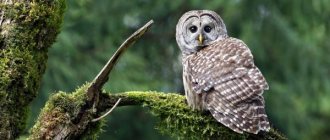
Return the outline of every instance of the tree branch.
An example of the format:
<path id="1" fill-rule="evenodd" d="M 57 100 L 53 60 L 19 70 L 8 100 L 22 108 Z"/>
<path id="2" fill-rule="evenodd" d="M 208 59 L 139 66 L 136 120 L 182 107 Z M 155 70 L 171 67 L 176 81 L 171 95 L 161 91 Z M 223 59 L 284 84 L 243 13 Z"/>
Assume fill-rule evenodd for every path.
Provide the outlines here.
<path id="1" fill-rule="evenodd" d="M 87 94 L 89 102 L 90 101 L 99 93 L 105 83 L 107 82 L 109 74 L 119 59 L 119 58 L 127 49 L 129 47 L 134 44 L 136 40 L 137 40 L 150 28 L 153 23 L 153 20 L 150 20 L 149 22 L 132 34 L 129 38 L 125 40 L 121 46 L 119 47 L 115 53 L 109 60 L 103 68 L 95 78 L 92 83 L 88 89 Z"/>
<path id="2" fill-rule="evenodd" d="M 122 44 L 111 58 L 100 72 L 95 78 L 92 83 L 84 85 L 84 86 L 78 89 L 72 94 L 66 94 L 62 92 L 59 93 L 50 98 L 40 115 L 37 122 L 32 129 L 32 133 L 28 139 L 76 139 L 90 137 L 97 137 L 97 133 L 100 131 L 100 127 L 102 122 L 93 120 L 98 116 L 105 110 L 98 110 L 99 95 L 104 84 L 108 79 L 109 74 L 121 55 L 130 46 L 137 40 L 148 30 L 154 21 L 151 20 L 138 30 L 134 33 Z"/>
<path id="3" fill-rule="evenodd" d="M 104 118 L 112 112 L 117 106 L 121 100 L 121 99 L 120 97 L 110 110 L 103 115 L 99 117 L 92 120 L 92 122 L 96 122 Z"/>
<path id="4" fill-rule="evenodd" d="M 110 94 L 102 93 L 101 96 L 99 106 L 99 110 L 103 110 L 109 108 L 119 99 L 121 99 L 119 106 L 123 106 L 136 105 L 143 106 L 149 108 L 152 114 L 160 119 L 159 125 L 155 127 L 162 132 L 176 138 L 183 139 L 237 139 L 272 140 L 283 140 L 287 139 L 283 135 L 272 128 L 269 132 L 262 132 L 257 135 L 249 133 L 239 134 L 229 129 L 218 122 L 214 119 L 210 113 L 203 113 L 196 111 L 191 110 L 186 103 L 185 97 L 181 95 L 177 94 L 154 92 L 145 92 L 138 91 L 134 92 L 130 92 L 115 94 Z"/>

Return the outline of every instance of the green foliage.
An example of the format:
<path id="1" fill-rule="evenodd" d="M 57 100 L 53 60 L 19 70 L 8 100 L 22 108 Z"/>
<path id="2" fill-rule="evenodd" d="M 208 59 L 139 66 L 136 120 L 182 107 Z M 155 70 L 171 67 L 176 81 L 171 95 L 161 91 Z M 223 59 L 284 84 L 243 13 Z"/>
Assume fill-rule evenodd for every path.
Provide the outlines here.
<path id="1" fill-rule="evenodd" d="M 307 1 L 299 0 L 285 0 L 271 1 L 257 0 L 253 1 L 243 0 L 226 1 L 222 0 L 205 1 L 201 0 L 178 0 L 174 1 L 152 0 L 139 0 L 131 1 L 113 0 L 109 1 L 103 0 L 73 0 L 67 1 L 68 6 L 65 17 L 63 29 L 56 43 L 50 51 L 50 57 L 46 74 L 43 80 L 42 93 L 34 103 L 33 114 L 38 114 L 39 109 L 48 98 L 48 94 L 58 90 L 71 91 L 86 81 L 91 81 L 124 39 L 138 27 L 150 19 L 154 19 L 155 23 L 149 32 L 131 48 L 125 53 L 113 72 L 110 76 L 110 81 L 105 89 L 113 92 L 133 90 L 152 90 L 168 92 L 182 91 L 181 74 L 181 68 L 178 56 L 179 52 L 175 40 L 175 26 L 178 19 L 184 12 L 194 9 L 208 9 L 216 11 L 224 19 L 230 36 L 242 39 L 250 48 L 254 56 L 256 65 L 260 68 L 270 85 L 270 90 L 265 92 L 266 108 L 273 126 L 283 132 L 291 139 L 328 139 L 330 128 L 328 124 L 330 116 L 330 86 L 329 68 L 330 64 L 330 44 L 328 40 L 330 33 L 330 1 L 320 0 Z M 105 127 L 106 131 L 99 139 L 170 139 L 167 137 L 161 136 L 153 129 L 155 119 L 146 114 L 142 108 L 126 107 L 114 111 L 109 118 L 109 124 Z M 36 116 L 31 118 L 30 125 Z"/>
<path id="2" fill-rule="evenodd" d="M 1 34 L 0 39 L 0 88 L 0 125 L 0 138 L 5 139 L 14 139 L 25 129 L 28 112 L 28 105 L 36 95 L 40 84 L 41 78 L 45 70 L 47 59 L 47 50 L 55 40 L 56 36 L 59 32 L 59 29 L 61 24 L 65 6 L 63 0 L 58 0 L 51 2 L 47 2 L 43 1 L 39 2 L 16 2 L 12 4 L 0 3 L 1 11 L 4 11 L 4 17 L 6 21 L 10 20 L 10 24 L 3 22 L 0 30 Z"/>

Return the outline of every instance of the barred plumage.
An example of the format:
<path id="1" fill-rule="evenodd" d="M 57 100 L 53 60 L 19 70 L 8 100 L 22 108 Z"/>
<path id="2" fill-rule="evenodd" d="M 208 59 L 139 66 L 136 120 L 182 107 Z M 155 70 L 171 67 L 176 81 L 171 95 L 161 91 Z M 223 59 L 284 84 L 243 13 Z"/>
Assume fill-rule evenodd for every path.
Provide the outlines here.
<path id="1" fill-rule="evenodd" d="M 218 30 L 220 33 L 215 32 L 209 36 L 206 32 L 200 31 L 200 34 L 208 37 L 213 35 L 217 38 L 214 40 L 211 39 L 201 46 L 194 44 L 194 40 L 184 39 L 185 35 L 182 30 L 188 28 L 180 26 L 195 26 L 203 28 L 211 24 L 215 26 L 225 27 L 221 18 L 213 12 L 205 11 L 191 11 L 183 15 L 177 26 L 177 40 L 182 52 L 183 74 L 183 81 L 188 104 L 194 109 L 201 110 L 209 110 L 215 119 L 224 125 L 239 133 L 247 132 L 256 134 L 261 130 L 268 131 L 270 128 L 264 106 L 263 91 L 268 89 L 268 85 L 265 79 L 257 67 L 255 66 L 251 52 L 245 43 L 238 39 L 227 36 L 226 29 Z M 185 24 L 189 18 L 199 17 L 199 21 L 200 26 L 189 23 Z M 205 15 L 210 16 L 215 16 L 203 21 Z"/>

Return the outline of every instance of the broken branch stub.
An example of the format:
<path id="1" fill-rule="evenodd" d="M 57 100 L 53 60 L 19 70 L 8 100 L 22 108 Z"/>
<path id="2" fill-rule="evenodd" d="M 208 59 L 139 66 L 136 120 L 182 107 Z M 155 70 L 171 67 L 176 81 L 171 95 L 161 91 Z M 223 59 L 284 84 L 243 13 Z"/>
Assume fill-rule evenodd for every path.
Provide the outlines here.
<path id="1" fill-rule="evenodd" d="M 106 110 L 100 110 L 98 106 L 100 106 L 99 101 L 99 96 L 101 89 L 108 78 L 108 76 L 121 54 L 138 39 L 144 34 L 153 22 L 152 20 L 138 30 L 129 37 L 119 48 L 100 72 L 93 81 L 92 83 L 84 85 L 71 94 L 60 92 L 53 95 L 47 102 L 45 106 L 42 110 L 38 119 L 31 131 L 31 134 L 28 139 L 32 140 L 43 139 L 68 139 L 95 138 L 101 129 L 102 123 L 101 119 L 105 116 L 111 112 L 111 110 L 107 112 L 104 116 L 100 114 Z M 95 119 L 94 118 L 101 115 L 102 116 Z M 119 100 L 117 104 L 118 106 Z"/>
<path id="2" fill-rule="evenodd" d="M 115 53 L 109 60 L 103 68 L 95 78 L 92 82 L 90 86 L 87 91 L 87 95 L 88 101 L 94 103 L 92 104 L 97 104 L 98 98 L 98 94 L 100 93 L 101 89 L 108 79 L 108 77 L 111 71 L 115 65 L 119 58 L 127 49 L 129 47 L 135 43 L 151 26 L 153 24 L 153 20 L 151 20 L 135 32 L 121 44 L 121 45 L 117 50 Z"/>

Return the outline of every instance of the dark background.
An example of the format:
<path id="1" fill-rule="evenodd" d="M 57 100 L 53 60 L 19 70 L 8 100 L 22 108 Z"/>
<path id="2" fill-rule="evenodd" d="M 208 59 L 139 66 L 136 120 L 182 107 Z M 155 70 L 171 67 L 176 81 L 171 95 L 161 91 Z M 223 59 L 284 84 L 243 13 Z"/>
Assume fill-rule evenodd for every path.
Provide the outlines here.
<path id="1" fill-rule="evenodd" d="M 39 95 L 32 105 L 29 126 L 31 127 L 48 98 L 54 92 L 60 91 L 70 92 L 87 81 L 91 81 L 122 42 L 135 30 L 151 19 L 156 22 L 148 33 L 124 54 L 112 73 L 105 89 L 111 92 L 119 92 L 137 90 L 147 91 L 151 90 L 167 92 L 182 92 L 181 69 L 181 64 L 178 57 L 180 53 L 175 40 L 175 26 L 179 18 L 184 12 L 194 9 L 209 9 L 218 12 L 225 22 L 230 36 L 242 39 L 250 48 L 254 56 L 256 65 L 261 69 L 270 86 L 270 90 L 265 92 L 266 109 L 273 127 L 284 133 L 291 139 L 299 140 L 304 139 L 330 139 L 330 133 L 330 33 L 330 1 L 322 0 L 305 1 L 301 0 L 279 0 L 275 1 L 265 0 L 233 0 L 229 1 L 223 0 L 166 0 L 137 0 L 133 1 L 113 0 L 68 0 L 62 31 L 58 37 L 56 42 L 50 50 L 46 74 L 43 79 Z M 157 119 L 148 114 L 146 110 L 140 107 L 122 107 L 116 109 L 108 118 L 108 123 L 99 139 L 113 139 L 118 140 L 137 139 L 173 139 L 158 133 L 154 128 Z"/>

